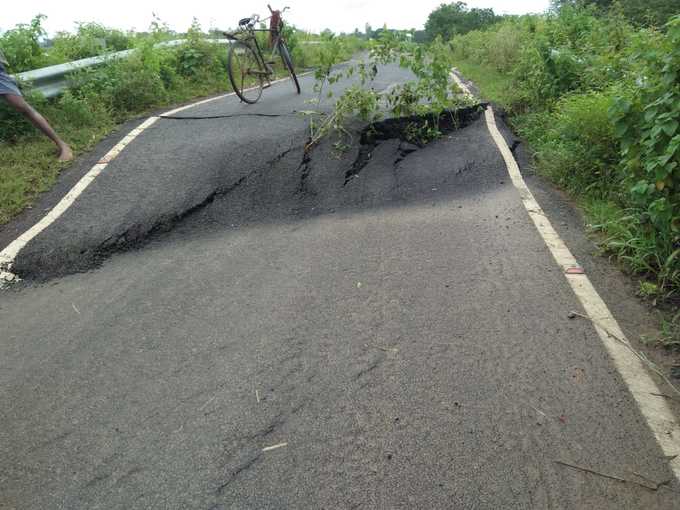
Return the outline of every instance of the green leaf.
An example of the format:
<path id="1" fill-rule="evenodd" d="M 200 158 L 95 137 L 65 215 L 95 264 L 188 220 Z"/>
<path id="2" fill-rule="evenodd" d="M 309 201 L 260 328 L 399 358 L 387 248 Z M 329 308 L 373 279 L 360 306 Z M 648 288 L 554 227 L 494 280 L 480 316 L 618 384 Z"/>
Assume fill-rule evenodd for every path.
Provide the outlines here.
<path id="1" fill-rule="evenodd" d="M 623 137 L 627 132 L 629 128 L 629 127 L 626 123 L 622 122 L 619 122 L 614 125 L 614 131 L 615 135 L 619 138 L 623 138 Z"/>
<path id="2" fill-rule="evenodd" d="M 645 121 L 647 122 L 651 122 L 656 119 L 656 118 L 658 114 L 658 110 L 655 108 L 649 108 L 651 109 L 646 109 L 644 116 Z"/>
<path id="3" fill-rule="evenodd" d="M 666 122 L 662 127 L 663 131 L 669 136 L 673 136 L 676 132 L 678 128 L 679 124 L 677 120 L 671 120 L 673 121 Z"/>

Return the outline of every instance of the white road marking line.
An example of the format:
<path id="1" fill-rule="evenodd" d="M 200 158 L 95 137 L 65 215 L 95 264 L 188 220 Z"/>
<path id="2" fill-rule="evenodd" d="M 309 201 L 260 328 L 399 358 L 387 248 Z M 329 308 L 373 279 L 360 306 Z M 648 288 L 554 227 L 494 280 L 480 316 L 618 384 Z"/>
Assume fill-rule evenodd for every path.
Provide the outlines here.
<path id="1" fill-rule="evenodd" d="M 27 230 L 0 252 L 0 286 L 4 283 L 20 280 L 17 276 L 11 272 L 12 266 L 19 252 L 34 238 L 53 223 L 68 210 L 75 201 L 106 167 L 138 136 L 146 129 L 159 120 L 159 115 L 149 118 L 136 128 L 132 130 L 121 140 L 88 171 L 61 200 L 54 208 L 37 223 Z M 180 107 L 164 113 L 163 115 L 171 115 L 187 109 L 230 96 L 236 94 L 232 92 L 203 100 Z M 291 79 L 290 76 L 273 81 L 272 85 Z M 297 76 L 301 77 L 314 73 L 310 71 Z"/>
<path id="2" fill-rule="evenodd" d="M 680 426 L 664 399 L 653 398 L 652 393 L 658 394 L 662 392 L 649 374 L 641 359 L 635 355 L 629 342 L 605 303 L 585 274 L 568 274 L 568 269 L 580 266 L 573 255 L 554 229 L 531 192 L 523 178 L 517 163 L 511 151 L 497 127 L 492 107 L 488 106 L 485 113 L 485 117 L 488 129 L 504 160 L 513 184 L 518 191 L 525 208 L 556 262 L 561 267 L 568 282 L 587 314 L 639 408 L 648 425 L 652 431 L 664 455 L 671 457 L 680 453 Z M 676 478 L 680 481 L 680 457 L 676 457 L 668 463 Z M 454 72 L 452 76 L 456 83 L 468 96 L 472 97 L 470 90 Z"/>

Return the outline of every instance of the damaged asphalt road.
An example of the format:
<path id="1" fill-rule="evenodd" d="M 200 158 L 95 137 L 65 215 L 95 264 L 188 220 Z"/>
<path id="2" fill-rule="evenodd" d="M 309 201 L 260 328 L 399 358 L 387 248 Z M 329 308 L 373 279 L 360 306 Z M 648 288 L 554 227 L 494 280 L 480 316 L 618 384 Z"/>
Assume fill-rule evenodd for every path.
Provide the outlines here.
<path id="1" fill-rule="evenodd" d="M 504 509 L 668 509 L 677 508 L 677 481 L 653 490 L 565 467 L 560 461 L 627 478 L 636 472 L 658 483 L 672 479 L 666 460 L 589 321 L 568 320 L 567 311 L 581 308 L 529 219 L 478 110 L 472 109 L 443 138 L 421 148 L 391 136 L 362 137 L 362 126 L 356 126 L 354 147 L 337 155 L 328 139 L 304 157 L 304 120 L 286 113 L 302 107 L 285 83 L 268 90 L 253 112 L 280 112 L 283 116 L 159 122 L 127 148 L 63 217 L 24 249 L 16 267 L 30 282 L 0 295 L 0 508 L 109 509 Z M 244 109 L 232 97 L 184 111 L 189 116 L 219 116 Z M 404 76 L 396 68 L 381 73 L 383 87 Z"/>
<path id="2" fill-rule="evenodd" d="M 42 280 L 95 267 L 113 253 L 130 249 L 144 243 L 154 233 L 169 230 L 181 218 L 240 184 L 252 173 L 270 167 L 286 154 L 305 145 L 308 137 L 308 119 L 300 113 L 311 108 L 309 101 L 318 97 L 313 91 L 314 77 L 305 75 L 302 79 L 304 94 L 296 95 L 289 83 L 283 82 L 266 89 L 260 102 L 255 105 L 244 105 L 233 97 L 201 105 L 160 120 L 134 140 L 134 146 L 123 151 L 78 199 L 78 203 L 25 247 L 13 264 L 13 271 L 23 279 Z M 395 66 L 384 66 L 373 86 L 379 91 L 411 77 L 409 73 Z M 336 94 L 352 84 L 354 80 L 346 80 L 330 87 Z M 331 103 L 325 101 L 320 109 L 327 110 Z"/>

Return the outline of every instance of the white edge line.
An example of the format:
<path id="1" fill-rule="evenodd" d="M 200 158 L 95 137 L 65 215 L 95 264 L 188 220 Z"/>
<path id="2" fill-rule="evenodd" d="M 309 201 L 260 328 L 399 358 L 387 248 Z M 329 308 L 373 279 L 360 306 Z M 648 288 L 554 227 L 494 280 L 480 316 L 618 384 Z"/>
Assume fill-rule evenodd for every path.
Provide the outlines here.
<path id="1" fill-rule="evenodd" d="M 159 116 L 152 116 L 137 127 L 133 129 L 125 136 L 93 166 L 43 218 L 13 241 L 0 252 L 0 285 L 4 282 L 16 281 L 20 278 L 11 272 L 12 266 L 19 252 L 34 238 L 58 219 L 64 213 L 107 166 L 136 138 L 145 130 L 151 126 L 163 116 L 171 115 L 193 107 L 198 106 L 230 96 L 235 95 L 234 91 L 186 105 L 166 112 Z M 289 76 L 271 82 L 272 85 L 291 79 Z M 308 71 L 297 76 L 302 77 L 313 73 L 315 71 Z"/>
<path id="2" fill-rule="evenodd" d="M 680 454 L 680 442 L 674 438 L 680 437 L 680 426 L 665 399 L 653 397 L 652 393 L 658 394 L 662 393 L 639 358 L 632 352 L 630 344 L 613 315 L 588 278 L 585 274 L 565 274 L 565 277 L 580 302 L 638 406 L 649 427 L 652 431 L 664 455 L 671 457 Z M 509 147 L 497 127 L 492 107 L 489 105 L 484 113 L 488 129 L 504 160 L 513 184 L 518 191 L 525 208 L 556 262 L 564 271 L 578 265 L 576 259 L 551 225 L 523 178 L 518 165 Z M 680 457 L 676 457 L 669 461 L 669 465 L 676 479 L 680 481 Z M 451 74 L 455 82 L 468 96 L 473 97 L 469 89 L 458 76 L 454 70 Z"/>
<path id="3" fill-rule="evenodd" d="M 132 130 L 99 160 L 69 191 L 59 202 L 56 206 L 37 223 L 18 237 L 0 252 L 0 278 L 5 281 L 17 280 L 16 276 L 11 273 L 11 267 L 19 252 L 26 244 L 60 217 L 74 202 L 77 198 L 94 180 L 124 149 L 130 143 L 146 129 L 157 121 L 159 117 L 151 117 Z"/>

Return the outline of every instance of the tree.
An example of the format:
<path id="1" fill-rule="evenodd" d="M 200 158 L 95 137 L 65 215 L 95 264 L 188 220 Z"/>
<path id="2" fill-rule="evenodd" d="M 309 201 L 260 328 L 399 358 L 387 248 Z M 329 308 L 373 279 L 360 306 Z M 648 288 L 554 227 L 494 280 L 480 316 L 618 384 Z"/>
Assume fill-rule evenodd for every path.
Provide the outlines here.
<path id="1" fill-rule="evenodd" d="M 479 9 L 477 8 L 469 9 L 465 2 L 458 1 L 448 4 L 442 4 L 434 11 L 429 16 L 425 26 L 426 33 L 429 40 L 433 40 L 435 37 L 440 36 L 447 41 L 455 35 L 459 35 L 488 26 L 496 21 L 496 16 L 492 9 Z"/>

